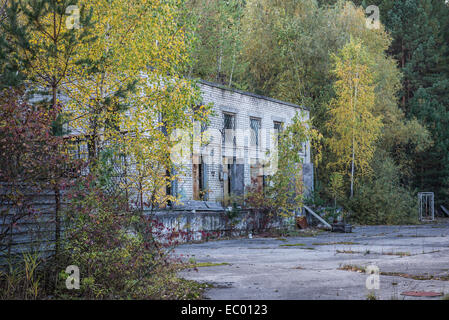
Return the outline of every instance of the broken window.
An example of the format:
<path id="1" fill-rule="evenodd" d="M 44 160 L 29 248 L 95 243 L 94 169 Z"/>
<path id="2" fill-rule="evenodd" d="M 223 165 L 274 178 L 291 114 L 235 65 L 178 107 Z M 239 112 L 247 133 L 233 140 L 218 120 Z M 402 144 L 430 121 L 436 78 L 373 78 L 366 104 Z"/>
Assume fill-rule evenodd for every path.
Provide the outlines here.
<path id="1" fill-rule="evenodd" d="M 225 145 L 228 144 L 235 144 L 235 136 L 234 132 L 235 128 L 235 115 L 231 114 L 224 113 L 223 116 L 224 116 L 223 131 L 223 142 Z"/>
<path id="2" fill-rule="evenodd" d="M 193 200 L 207 200 L 207 168 L 202 158 L 202 156 L 194 155 L 193 160 L 192 174 L 193 182 Z"/>
<path id="3" fill-rule="evenodd" d="M 193 200 L 207 200 L 208 191 L 207 190 L 207 167 L 206 163 L 203 158 L 202 153 L 198 154 L 193 154 L 192 161 L 193 194 Z M 201 125 L 201 138 L 207 129 L 207 124 L 202 122 Z"/>
<path id="4" fill-rule="evenodd" d="M 276 133 L 277 143 L 279 143 L 280 135 L 280 134 L 283 130 L 283 123 L 281 122 L 274 121 L 274 126 L 273 126 Z"/>
<path id="5" fill-rule="evenodd" d="M 263 174 L 263 170 L 259 156 L 260 145 L 261 135 L 261 119 L 255 118 L 250 118 L 250 147 L 256 147 L 256 154 L 252 155 L 256 157 L 250 160 L 250 170 L 251 184 L 256 187 L 260 191 L 263 187 L 263 182 L 264 178 Z"/>
<path id="6" fill-rule="evenodd" d="M 256 146 L 254 147 L 259 148 L 260 144 L 260 134 L 261 124 L 261 120 L 256 118 L 250 118 L 250 126 L 251 130 L 250 143 L 251 146 Z"/>
<path id="7" fill-rule="evenodd" d="M 281 122 L 274 121 L 274 128 L 277 132 L 281 133 L 279 132 L 282 132 L 283 128 L 283 123 Z"/>

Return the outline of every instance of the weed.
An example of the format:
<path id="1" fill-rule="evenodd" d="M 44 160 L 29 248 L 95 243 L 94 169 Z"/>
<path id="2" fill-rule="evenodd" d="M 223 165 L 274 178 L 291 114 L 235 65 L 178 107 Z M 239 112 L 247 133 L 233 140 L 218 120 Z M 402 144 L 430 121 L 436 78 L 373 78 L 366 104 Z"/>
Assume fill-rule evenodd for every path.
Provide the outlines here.
<path id="1" fill-rule="evenodd" d="M 352 254 L 356 254 L 361 253 L 360 251 L 344 250 L 336 250 L 336 253 L 341 253 Z"/>
<path id="2" fill-rule="evenodd" d="M 374 292 L 371 292 L 367 294 L 367 300 L 377 300 L 377 297 Z"/>
<path id="3" fill-rule="evenodd" d="M 226 265 L 230 265 L 230 264 L 225 262 L 221 263 L 202 262 L 199 263 L 195 262 L 194 263 L 190 263 L 185 266 L 185 268 L 191 268 L 206 267 L 221 266 Z"/>
<path id="4" fill-rule="evenodd" d="M 288 247 L 301 246 L 305 246 L 305 244 L 301 243 L 297 243 L 295 244 L 282 244 L 279 246 L 284 247 Z"/>
<path id="5" fill-rule="evenodd" d="M 354 245 L 359 244 L 359 243 L 347 241 L 343 241 L 339 242 L 335 242 L 319 243 L 312 243 L 312 245 L 340 245 L 338 244 L 345 245 Z"/>

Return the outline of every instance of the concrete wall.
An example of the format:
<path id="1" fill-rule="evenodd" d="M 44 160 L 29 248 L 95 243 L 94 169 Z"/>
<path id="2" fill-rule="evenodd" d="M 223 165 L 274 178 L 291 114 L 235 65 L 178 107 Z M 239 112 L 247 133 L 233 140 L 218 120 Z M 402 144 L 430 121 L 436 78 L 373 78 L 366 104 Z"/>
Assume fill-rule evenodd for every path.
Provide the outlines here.
<path id="1" fill-rule="evenodd" d="M 269 223 L 265 223 L 262 215 L 247 211 L 241 211 L 236 218 L 231 220 L 225 211 L 161 211 L 153 213 L 153 218 L 163 225 L 165 229 L 164 235 L 167 235 L 174 231 L 181 231 L 187 233 L 177 239 L 181 242 L 206 240 L 213 238 L 219 238 L 227 236 L 246 236 L 250 233 L 259 232 L 272 229 L 283 229 L 293 226 L 294 222 L 294 217 L 286 219 L 278 219 Z"/>

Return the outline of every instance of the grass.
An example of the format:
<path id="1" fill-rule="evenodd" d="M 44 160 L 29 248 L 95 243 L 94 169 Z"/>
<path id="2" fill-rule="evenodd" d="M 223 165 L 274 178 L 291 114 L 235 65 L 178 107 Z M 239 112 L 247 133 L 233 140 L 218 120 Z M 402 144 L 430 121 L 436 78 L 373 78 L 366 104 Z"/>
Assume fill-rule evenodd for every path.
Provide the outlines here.
<path id="1" fill-rule="evenodd" d="M 305 244 L 301 243 L 297 243 L 295 244 L 282 244 L 279 246 L 284 247 L 288 247 L 301 246 L 305 246 Z"/>
<path id="2" fill-rule="evenodd" d="M 347 241 L 343 241 L 339 242 L 335 242 L 319 243 L 312 243 L 312 245 L 340 245 L 338 244 L 345 245 L 354 245 L 359 244 L 359 243 Z"/>
<path id="3" fill-rule="evenodd" d="M 362 266 L 354 265 L 348 265 L 346 264 L 338 268 L 338 270 L 352 271 L 362 273 L 364 273 L 366 268 Z"/>
<path id="4" fill-rule="evenodd" d="M 309 229 L 296 230 L 298 229 L 290 230 L 273 230 L 273 234 L 277 235 L 279 237 L 313 237 L 326 231 L 320 230 L 319 230 L 311 228 L 307 228 Z"/>
<path id="5" fill-rule="evenodd" d="M 230 265 L 230 264 L 225 262 L 221 263 L 214 263 L 206 262 L 203 262 L 199 263 L 191 263 L 186 266 L 186 268 L 190 268 L 207 267 L 212 267 L 217 266 Z"/>
<path id="6" fill-rule="evenodd" d="M 377 297 L 374 292 L 371 292 L 367 294 L 367 300 L 377 300 Z"/>
<path id="7" fill-rule="evenodd" d="M 178 283 L 178 287 L 176 299 L 189 300 L 203 300 L 205 291 L 210 288 L 214 287 L 211 283 L 203 283 L 197 282 L 193 280 L 188 280 L 181 278 L 177 278 Z"/>
<path id="8" fill-rule="evenodd" d="M 336 250 L 336 253 L 340 253 L 351 254 L 358 254 L 363 253 L 359 251 L 345 250 Z"/>
<path id="9" fill-rule="evenodd" d="M 409 252 L 382 252 L 381 255 L 395 255 L 403 257 L 404 256 L 409 256 L 412 254 Z"/>

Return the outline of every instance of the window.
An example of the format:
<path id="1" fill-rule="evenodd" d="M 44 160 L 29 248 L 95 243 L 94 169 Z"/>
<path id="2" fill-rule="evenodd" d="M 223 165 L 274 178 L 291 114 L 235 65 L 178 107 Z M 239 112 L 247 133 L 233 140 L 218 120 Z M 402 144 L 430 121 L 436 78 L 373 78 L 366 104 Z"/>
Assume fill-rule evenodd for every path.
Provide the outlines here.
<path id="1" fill-rule="evenodd" d="M 231 144 L 231 143 L 235 144 L 235 136 L 233 131 L 235 130 L 235 115 L 231 114 L 224 113 L 223 116 L 224 116 L 223 131 L 223 143 L 226 144 Z"/>
<path id="2" fill-rule="evenodd" d="M 283 123 L 281 122 L 274 121 L 274 129 L 279 132 L 282 132 L 283 127 Z"/>
<path id="3" fill-rule="evenodd" d="M 273 127 L 276 132 L 277 142 L 279 145 L 279 141 L 280 137 L 279 135 L 283 130 L 283 124 L 282 122 L 274 121 L 274 125 Z"/>
<path id="4" fill-rule="evenodd" d="M 255 146 L 257 149 L 260 145 L 260 134 L 261 124 L 261 120 L 256 118 L 250 118 L 250 125 L 251 131 L 250 142 L 250 146 Z"/>
<path id="5" fill-rule="evenodd" d="M 194 155 L 193 158 L 192 174 L 193 182 L 193 200 L 207 200 L 207 167 L 203 160 L 202 156 Z"/>

